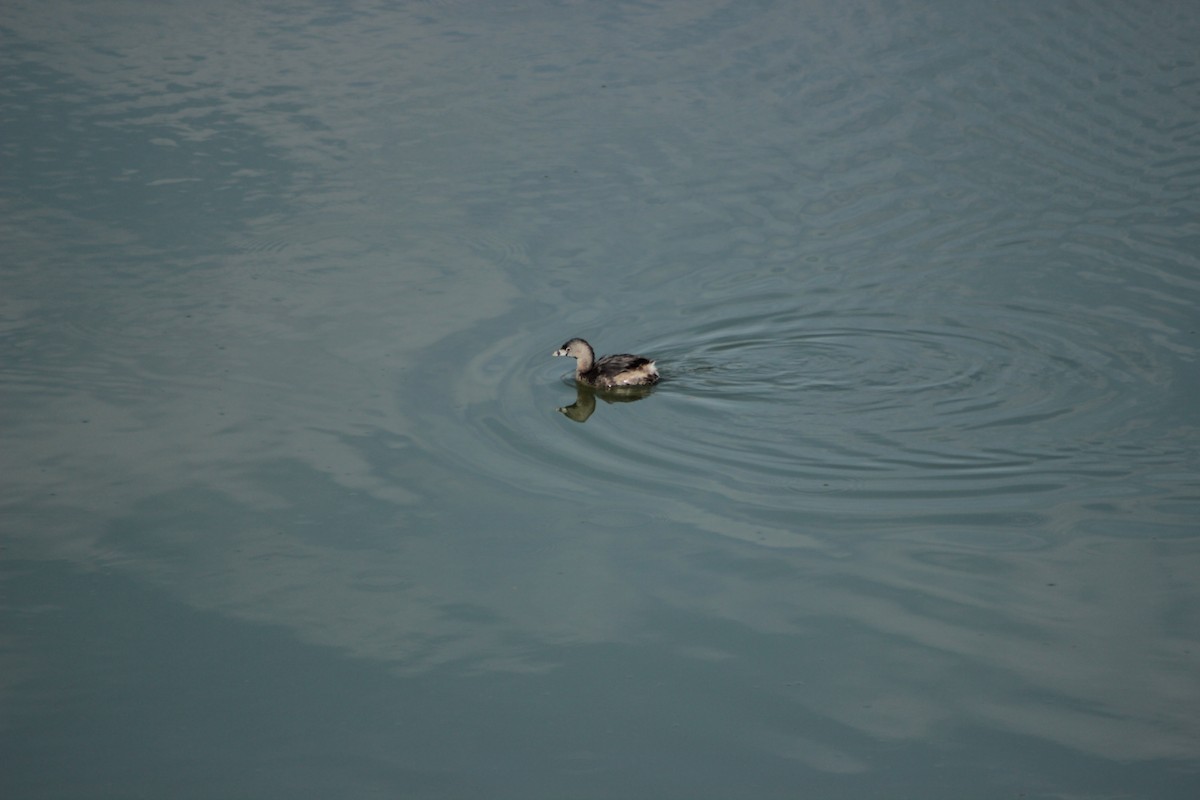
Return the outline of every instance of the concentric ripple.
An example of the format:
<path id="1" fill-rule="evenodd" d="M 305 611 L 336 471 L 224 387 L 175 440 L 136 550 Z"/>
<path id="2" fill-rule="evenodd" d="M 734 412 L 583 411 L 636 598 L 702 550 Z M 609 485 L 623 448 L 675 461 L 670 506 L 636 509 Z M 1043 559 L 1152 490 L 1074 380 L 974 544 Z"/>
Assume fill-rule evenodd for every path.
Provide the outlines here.
<path id="1" fill-rule="evenodd" d="M 1123 431 L 1134 431 L 1156 412 L 1137 402 L 1143 380 L 1157 372 L 1155 348 L 1136 346 L 1138 330 L 1086 309 L 1049 310 L 1034 303 L 980 304 L 924 314 L 870 309 L 782 311 L 759 299 L 725 304 L 726 317 L 646 343 L 645 351 L 657 357 L 665 380 L 642 398 L 627 398 L 577 393 L 564 364 L 528 347 L 528 334 L 513 334 L 477 356 L 457 381 L 453 425 L 429 415 L 428 433 L 457 465 L 524 492 L 602 496 L 615 490 L 643 493 L 744 522 L 777 527 L 813 514 L 876 518 L 947 519 L 1020 518 L 1032 497 L 1088 494 L 1097 484 L 1128 480 L 1132 469 Z M 1106 345 L 1116 337 L 1123 341 L 1123 354 Z"/>

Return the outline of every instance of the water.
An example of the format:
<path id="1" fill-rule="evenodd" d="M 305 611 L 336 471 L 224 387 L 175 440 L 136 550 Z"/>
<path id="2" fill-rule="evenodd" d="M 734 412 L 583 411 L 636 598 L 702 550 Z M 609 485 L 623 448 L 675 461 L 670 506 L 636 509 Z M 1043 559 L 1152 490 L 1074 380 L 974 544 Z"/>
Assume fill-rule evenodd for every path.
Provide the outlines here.
<path id="1" fill-rule="evenodd" d="M 0 146 L 3 489 L 0 787 L 5 797 L 1194 797 L 1200 765 L 1200 418 L 1200 312 L 1200 21 L 1186 4 L 775 3 L 151 5 L 14 1 L 0 14 Z M 580 393 L 550 352 L 571 336 L 657 358 L 665 380 L 642 398 Z"/>

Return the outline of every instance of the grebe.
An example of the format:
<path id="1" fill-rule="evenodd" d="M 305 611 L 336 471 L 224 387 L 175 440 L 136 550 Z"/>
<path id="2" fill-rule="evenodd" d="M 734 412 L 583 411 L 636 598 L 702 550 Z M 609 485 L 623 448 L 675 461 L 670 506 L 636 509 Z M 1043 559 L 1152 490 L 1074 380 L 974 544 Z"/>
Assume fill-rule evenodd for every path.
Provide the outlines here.
<path id="1" fill-rule="evenodd" d="M 640 356 L 629 354 L 606 355 L 597 360 L 593 349 L 588 342 L 580 338 L 572 338 L 552 354 L 556 356 L 569 356 L 577 359 L 575 378 L 579 383 L 603 389 L 631 386 L 647 386 L 658 382 L 660 377 L 653 360 Z"/>

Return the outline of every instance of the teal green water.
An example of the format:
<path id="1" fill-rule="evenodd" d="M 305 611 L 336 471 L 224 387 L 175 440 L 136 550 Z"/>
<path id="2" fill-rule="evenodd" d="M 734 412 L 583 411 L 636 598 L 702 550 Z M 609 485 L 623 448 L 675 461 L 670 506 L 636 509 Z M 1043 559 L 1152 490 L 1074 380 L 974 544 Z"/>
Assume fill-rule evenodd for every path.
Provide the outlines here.
<path id="1" fill-rule="evenodd" d="M 1187 5 L 918 3 L 125 3 L 10 2 L 0 17 L 0 442 L 0 792 L 4 797 L 1193 798 L 1200 759 L 1200 114 L 1200 19 Z M 552 351 L 570 337 L 656 358 L 664 381 L 638 398 L 580 392 Z"/>

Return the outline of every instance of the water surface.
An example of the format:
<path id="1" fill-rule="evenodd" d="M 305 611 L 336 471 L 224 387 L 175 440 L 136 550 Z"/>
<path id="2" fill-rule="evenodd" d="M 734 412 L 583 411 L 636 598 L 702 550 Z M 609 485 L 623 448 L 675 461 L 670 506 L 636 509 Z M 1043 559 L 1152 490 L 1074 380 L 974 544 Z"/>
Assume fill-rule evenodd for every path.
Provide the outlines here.
<path id="1" fill-rule="evenodd" d="M 1200 763 L 1200 418 L 1200 269 L 1200 26 L 1187 5 L 916 3 L 306 3 L 227 6 L 15 1 L 0 24 L 0 233 L 7 249 L 0 294 L 4 629 L 0 788 L 10 797 L 1070 797 L 1192 798 Z M 639 399 L 580 393 L 551 352 L 569 337 L 657 358 L 665 380 Z"/>

